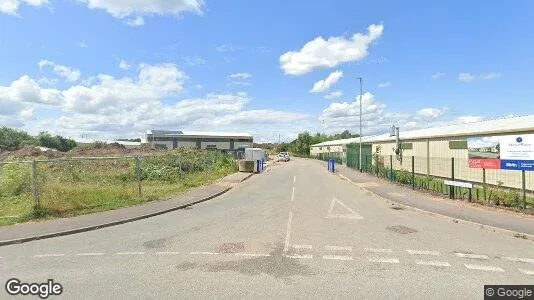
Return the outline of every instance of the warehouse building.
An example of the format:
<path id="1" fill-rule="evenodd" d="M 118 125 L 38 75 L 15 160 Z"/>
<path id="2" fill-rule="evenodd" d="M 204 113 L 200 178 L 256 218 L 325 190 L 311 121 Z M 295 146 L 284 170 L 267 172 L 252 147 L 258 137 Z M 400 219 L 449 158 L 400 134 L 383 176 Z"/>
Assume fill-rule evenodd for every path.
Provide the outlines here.
<path id="1" fill-rule="evenodd" d="M 244 148 L 249 148 L 253 146 L 253 139 L 252 135 L 244 133 L 203 132 L 181 131 L 157 130 L 147 130 L 146 137 L 147 143 L 157 148 L 172 149 L 184 147 L 186 148 L 209 149 L 216 149 L 225 152 L 229 152 L 244 151 Z"/>
<path id="2" fill-rule="evenodd" d="M 362 153 L 364 159 L 368 157 L 371 164 L 372 154 L 381 156 L 386 166 L 398 170 L 411 170 L 412 156 L 414 157 L 415 173 L 431 176 L 446 178 L 451 178 L 452 163 L 454 163 L 455 174 L 456 179 L 474 182 L 482 182 L 484 172 L 486 176 L 486 183 L 518 188 L 522 185 L 522 172 L 515 170 L 507 170 L 489 167 L 485 171 L 480 168 L 473 168 L 469 166 L 470 162 L 469 152 L 477 151 L 483 152 L 488 156 L 494 155 L 497 150 L 495 145 L 468 149 L 468 139 L 481 138 L 488 140 L 500 137 L 513 135 L 520 139 L 522 135 L 534 134 L 534 114 L 529 116 L 511 117 L 491 120 L 415 130 L 404 131 L 400 127 L 400 153 L 396 153 L 396 138 L 388 133 L 380 135 L 362 137 Z M 324 155 L 342 158 L 343 162 L 347 163 L 347 149 L 358 150 L 359 137 L 341 140 L 324 142 L 310 146 L 310 153 L 315 156 Z M 527 189 L 534 190 L 534 172 L 526 172 L 526 181 Z"/>

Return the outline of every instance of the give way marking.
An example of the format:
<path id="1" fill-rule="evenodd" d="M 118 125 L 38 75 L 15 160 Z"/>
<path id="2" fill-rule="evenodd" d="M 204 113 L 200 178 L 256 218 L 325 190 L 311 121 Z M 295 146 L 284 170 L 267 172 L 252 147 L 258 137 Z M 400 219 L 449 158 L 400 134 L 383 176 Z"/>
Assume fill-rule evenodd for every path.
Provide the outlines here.
<path id="1" fill-rule="evenodd" d="M 353 210 L 345 204 L 335 197 L 333 197 L 332 201 L 329 208 L 326 218 L 332 218 L 353 219 L 363 219 L 363 217 L 358 214 Z M 336 205 L 343 207 L 346 212 L 341 214 L 334 214 L 333 212 Z"/>

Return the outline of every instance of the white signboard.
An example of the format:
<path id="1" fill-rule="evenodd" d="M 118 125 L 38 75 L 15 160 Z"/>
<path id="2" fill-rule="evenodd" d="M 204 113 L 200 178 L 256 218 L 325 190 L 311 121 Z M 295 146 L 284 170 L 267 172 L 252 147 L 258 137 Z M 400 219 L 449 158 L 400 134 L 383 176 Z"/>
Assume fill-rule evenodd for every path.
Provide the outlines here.
<path id="1" fill-rule="evenodd" d="M 503 136 L 499 138 L 500 150 L 500 158 L 504 160 L 534 160 L 534 134 L 526 135 L 520 135 Z"/>

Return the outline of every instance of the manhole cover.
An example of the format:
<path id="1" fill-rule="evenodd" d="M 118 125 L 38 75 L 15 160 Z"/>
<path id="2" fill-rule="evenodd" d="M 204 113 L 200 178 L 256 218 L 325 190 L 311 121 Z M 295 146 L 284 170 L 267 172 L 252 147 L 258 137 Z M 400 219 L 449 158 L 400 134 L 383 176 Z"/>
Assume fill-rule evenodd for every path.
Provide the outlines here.
<path id="1" fill-rule="evenodd" d="M 217 247 L 217 252 L 222 253 L 236 253 L 243 252 L 245 249 L 245 244 L 241 242 L 237 243 L 226 243 L 222 244 Z"/>
<path id="2" fill-rule="evenodd" d="M 401 234 L 405 234 L 417 232 L 418 231 L 414 229 L 406 226 L 400 225 L 396 225 L 394 226 L 390 226 L 385 229 L 387 229 Z"/>

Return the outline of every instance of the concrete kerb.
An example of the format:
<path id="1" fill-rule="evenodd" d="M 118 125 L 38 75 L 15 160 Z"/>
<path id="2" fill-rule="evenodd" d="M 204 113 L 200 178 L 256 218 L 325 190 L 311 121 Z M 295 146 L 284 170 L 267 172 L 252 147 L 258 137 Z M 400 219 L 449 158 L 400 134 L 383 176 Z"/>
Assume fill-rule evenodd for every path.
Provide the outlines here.
<path id="1" fill-rule="evenodd" d="M 219 196 L 229 191 L 233 187 L 225 187 L 222 191 L 195 201 L 189 203 L 183 204 L 167 209 L 137 216 L 114 221 L 96 225 L 50 233 L 28 237 L 9 240 L 4 241 L 0 241 L 0 246 L 4 246 L 14 244 L 18 244 L 36 240 L 68 235 L 73 234 L 95 230 L 103 228 L 127 223 L 163 214 L 188 207 L 199 203 L 204 202 Z M 239 182 L 245 181 L 253 175 L 253 174 L 251 173 Z"/>
<path id="2" fill-rule="evenodd" d="M 515 237 L 521 234 L 521 238 L 525 238 L 529 240 L 534 241 L 534 235 L 526 233 L 518 232 L 502 228 L 487 225 L 475 222 L 462 219 L 456 218 L 422 209 L 404 204 L 400 203 L 396 201 L 377 194 L 373 192 L 361 185 L 352 181 L 351 179 L 341 174 L 337 173 L 338 176 L 344 180 L 358 187 L 370 195 L 385 201 L 387 202 L 391 202 L 398 206 L 425 214 L 430 215 L 437 216 L 451 220 L 456 223 L 467 224 L 479 227 L 479 228 L 484 230 L 496 232 L 497 231 L 506 234 L 510 234 Z"/>

